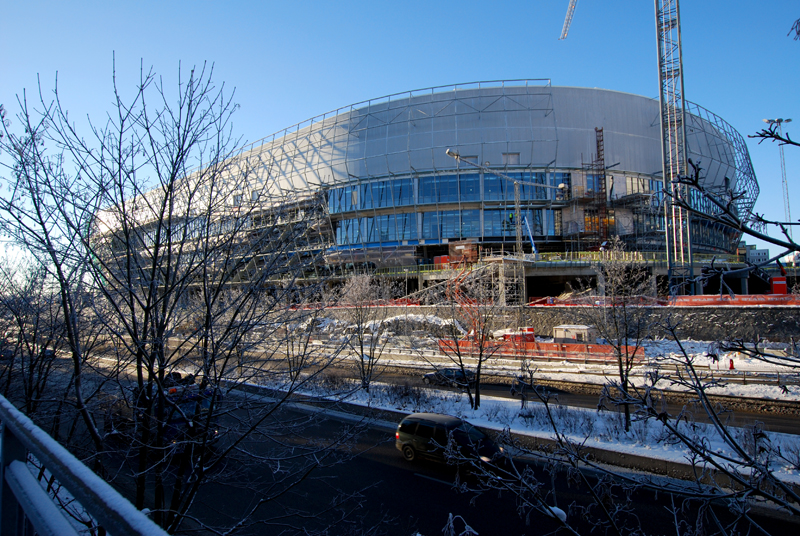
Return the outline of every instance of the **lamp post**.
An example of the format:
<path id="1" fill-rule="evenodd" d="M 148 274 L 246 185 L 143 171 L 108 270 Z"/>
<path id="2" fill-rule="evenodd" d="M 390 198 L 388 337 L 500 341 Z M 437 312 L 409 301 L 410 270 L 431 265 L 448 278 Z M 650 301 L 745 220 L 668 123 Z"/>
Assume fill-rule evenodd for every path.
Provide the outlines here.
<path id="1" fill-rule="evenodd" d="M 516 244 L 517 254 L 520 260 L 524 260 L 522 248 L 522 231 L 521 200 L 520 189 L 522 181 L 513 178 L 500 172 L 466 159 L 462 158 L 458 152 L 448 148 L 446 154 L 460 163 L 463 162 L 478 169 L 484 173 L 492 174 L 513 183 L 514 187 L 515 209 L 515 213 L 514 217 L 516 229 Z M 537 188 L 541 188 L 557 190 L 562 197 L 566 199 L 567 185 L 562 183 L 557 186 L 535 183 L 525 183 Z"/>
<path id="2" fill-rule="evenodd" d="M 527 299 L 527 288 L 525 274 L 525 267 L 524 263 L 525 259 L 522 246 L 522 223 L 523 219 L 521 213 L 521 193 L 520 193 L 522 181 L 512 178 L 507 175 L 479 164 L 463 158 L 457 151 L 447 148 L 446 155 L 454 159 L 459 163 L 464 162 L 471 166 L 476 168 L 485 174 L 491 174 L 504 179 L 513 183 L 514 187 L 514 204 L 515 208 L 514 221 L 516 229 L 516 252 L 519 260 L 519 264 L 515 266 L 515 275 L 517 269 L 522 269 L 522 284 L 521 282 L 522 295 L 520 301 L 520 323 L 522 319 L 522 311 Z M 562 183 L 557 186 L 535 183 L 526 183 L 538 188 L 539 187 L 558 191 L 562 197 L 566 197 L 567 185 Z M 532 248 L 535 252 L 535 245 L 532 241 Z M 505 303 L 505 297 L 502 302 Z"/>
<path id="3" fill-rule="evenodd" d="M 782 186 L 785 214 L 785 220 L 788 224 L 792 222 L 791 217 L 790 204 L 788 192 L 788 185 L 786 177 L 786 173 L 783 144 L 779 144 L 780 163 L 781 167 Z M 763 119 L 764 122 L 770 125 L 777 125 L 778 134 L 782 137 L 782 124 L 791 122 L 793 120 L 791 119 L 776 118 L 778 119 Z M 792 225 L 788 226 L 789 237 L 792 238 Z"/>

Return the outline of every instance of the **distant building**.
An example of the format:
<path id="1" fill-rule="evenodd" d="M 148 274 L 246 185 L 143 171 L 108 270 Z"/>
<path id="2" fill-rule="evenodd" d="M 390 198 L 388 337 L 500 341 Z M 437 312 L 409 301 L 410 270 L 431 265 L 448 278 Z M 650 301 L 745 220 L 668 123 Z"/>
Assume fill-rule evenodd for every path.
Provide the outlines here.
<path id="1" fill-rule="evenodd" d="M 754 264 L 765 264 L 770 258 L 769 249 L 757 249 L 755 245 L 747 244 L 745 242 L 741 242 L 736 252 L 741 256 L 743 256 L 745 261 Z"/>

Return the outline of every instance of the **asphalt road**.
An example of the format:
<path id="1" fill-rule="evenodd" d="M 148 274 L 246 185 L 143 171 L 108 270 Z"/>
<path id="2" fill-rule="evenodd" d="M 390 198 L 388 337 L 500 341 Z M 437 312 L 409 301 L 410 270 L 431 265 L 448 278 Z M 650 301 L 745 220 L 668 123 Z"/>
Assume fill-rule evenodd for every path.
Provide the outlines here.
<path id="1" fill-rule="evenodd" d="M 330 530 L 329 534 L 379 534 L 409 536 L 417 531 L 424 536 L 441 535 L 450 514 L 461 516 L 479 535 L 523 535 L 546 534 L 557 528 L 556 521 L 537 511 L 521 518 L 514 494 L 491 491 L 481 494 L 459 491 L 453 486 L 459 471 L 454 467 L 427 461 L 406 462 L 394 446 L 394 423 L 369 427 L 347 447 L 353 457 L 347 456 L 340 463 L 316 472 L 288 494 L 271 504 L 262 505 L 253 520 L 257 522 L 241 534 L 280 534 L 280 529 L 302 523 L 307 529 L 323 528 L 332 518 L 330 506 L 346 494 L 353 498 L 337 512 L 352 510 L 350 517 Z M 640 519 L 650 534 L 675 533 L 667 495 L 640 491 L 628 496 L 617 489 L 617 495 L 605 497 L 609 504 L 623 504 L 629 497 L 635 513 L 628 517 L 629 529 Z M 587 490 L 568 480 L 565 472 L 545 473 L 542 468 L 530 465 L 542 484 L 543 492 L 549 494 L 548 502 L 568 511 L 571 507 L 588 506 L 591 501 Z M 211 510 L 232 514 L 252 501 L 246 489 L 236 491 L 232 488 L 212 485 L 197 499 L 196 514 L 207 513 Z M 351 424 L 332 418 L 323 418 L 308 431 L 318 440 L 333 438 Z M 760 519 L 771 534 L 795 534 L 799 527 L 772 519 Z M 586 521 L 573 507 L 568 520 L 583 534 L 594 533 L 595 525 Z M 252 476 L 263 470 L 267 479 L 275 465 L 261 464 L 248 468 Z M 287 517 L 277 526 L 275 520 L 290 510 L 298 512 L 295 518 Z M 282 410 L 285 418 L 292 417 L 296 410 Z M 257 520 L 270 520 L 269 531 Z M 476 481 L 466 474 L 465 483 L 475 485 Z M 460 534 L 464 527 L 458 520 L 455 533 Z M 690 517 L 697 513 L 690 505 L 686 505 Z M 317 516 L 312 512 L 325 512 Z"/>

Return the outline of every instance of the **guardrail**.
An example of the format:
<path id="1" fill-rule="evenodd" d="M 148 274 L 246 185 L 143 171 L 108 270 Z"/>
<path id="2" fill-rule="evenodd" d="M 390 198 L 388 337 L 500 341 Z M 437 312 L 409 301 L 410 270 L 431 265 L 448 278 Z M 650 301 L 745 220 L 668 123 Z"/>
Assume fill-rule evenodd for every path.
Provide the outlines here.
<path id="1" fill-rule="evenodd" d="M 16 408 L 5 398 L 0 395 L 0 418 L 2 425 L 0 445 L 0 534 L 5 536 L 37 534 L 41 535 L 70 536 L 79 534 L 28 467 L 28 454 L 32 455 L 86 511 L 102 529 L 97 532 L 103 534 L 107 532 L 116 536 L 166 536 L 166 532 L 138 510 L 128 501 Z"/>

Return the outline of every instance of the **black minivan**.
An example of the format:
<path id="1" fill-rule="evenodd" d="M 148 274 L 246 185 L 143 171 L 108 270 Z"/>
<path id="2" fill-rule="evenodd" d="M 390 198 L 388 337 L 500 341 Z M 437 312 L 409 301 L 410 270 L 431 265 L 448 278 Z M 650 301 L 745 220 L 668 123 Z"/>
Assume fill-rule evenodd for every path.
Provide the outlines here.
<path id="1" fill-rule="evenodd" d="M 401 421 L 396 432 L 396 448 L 402 452 L 404 458 L 409 461 L 422 457 L 444 462 L 446 458 L 445 454 L 450 438 L 454 442 L 454 446 L 463 456 L 479 459 L 484 462 L 490 462 L 497 456 L 503 453 L 503 449 L 499 447 L 484 433 L 469 423 L 459 418 L 446 415 L 430 413 L 416 413 L 408 416 Z"/>

